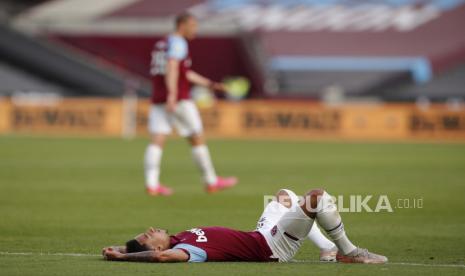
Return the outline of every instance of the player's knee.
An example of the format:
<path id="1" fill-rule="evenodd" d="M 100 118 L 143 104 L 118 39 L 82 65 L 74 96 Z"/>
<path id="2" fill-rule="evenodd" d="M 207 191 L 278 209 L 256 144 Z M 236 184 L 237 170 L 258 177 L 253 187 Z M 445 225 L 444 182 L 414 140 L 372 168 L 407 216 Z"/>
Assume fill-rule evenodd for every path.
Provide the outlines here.
<path id="1" fill-rule="evenodd" d="M 308 199 L 309 203 L 309 204 L 312 209 L 316 209 L 319 201 L 323 195 L 325 191 L 324 189 L 320 188 L 316 189 L 314 189 L 308 192 L 306 196 L 306 202 Z"/>
<path id="2" fill-rule="evenodd" d="M 153 134 L 151 138 L 151 143 L 160 147 L 163 148 L 165 143 L 166 137 L 164 135 L 158 134 Z"/>
<path id="3" fill-rule="evenodd" d="M 193 146 L 199 146 L 205 144 L 204 139 L 202 135 L 195 134 L 189 137 L 188 136 L 189 143 Z"/>
<path id="4" fill-rule="evenodd" d="M 292 202 L 291 195 L 285 190 L 279 190 L 276 195 L 276 198 L 277 202 L 281 204 L 287 208 L 291 208 L 292 206 Z"/>
<path id="5" fill-rule="evenodd" d="M 319 202 L 325 191 L 326 190 L 319 188 L 321 189 L 314 189 L 310 191 L 306 194 L 304 198 L 305 200 L 301 203 L 301 207 L 302 209 L 309 217 L 314 218 L 316 217 L 316 212 L 318 205 Z"/>

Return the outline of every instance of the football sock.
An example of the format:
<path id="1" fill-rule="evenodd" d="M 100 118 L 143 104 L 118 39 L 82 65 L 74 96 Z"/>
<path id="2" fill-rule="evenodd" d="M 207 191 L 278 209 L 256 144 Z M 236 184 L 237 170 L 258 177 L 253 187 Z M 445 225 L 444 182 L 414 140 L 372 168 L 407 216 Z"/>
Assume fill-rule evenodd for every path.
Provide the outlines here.
<path id="1" fill-rule="evenodd" d="M 217 176 L 211 160 L 210 154 L 208 149 L 206 145 L 198 145 L 200 146 L 196 146 L 192 147 L 192 152 L 193 158 L 195 162 L 201 171 L 202 172 L 204 181 L 209 185 L 214 185 L 217 181 Z"/>
<path id="2" fill-rule="evenodd" d="M 324 235 L 321 232 L 317 224 L 315 222 L 312 227 L 309 234 L 308 235 L 309 240 L 311 240 L 313 244 L 319 248 L 321 250 L 329 250 L 337 246 Z"/>
<path id="3" fill-rule="evenodd" d="M 145 168 L 145 172 L 146 186 L 149 188 L 154 188 L 158 187 L 159 183 L 160 169 L 160 163 L 163 151 L 162 148 L 157 145 L 149 144 L 146 149 L 145 154 L 144 162 Z"/>
<path id="4" fill-rule="evenodd" d="M 317 213 L 316 217 L 319 225 L 323 228 L 332 239 L 337 246 L 340 251 L 345 255 L 353 251 L 356 247 L 351 242 L 348 238 L 345 232 L 341 217 L 334 202 L 334 201 L 328 193 L 324 192 L 320 199 L 318 203 Z"/>

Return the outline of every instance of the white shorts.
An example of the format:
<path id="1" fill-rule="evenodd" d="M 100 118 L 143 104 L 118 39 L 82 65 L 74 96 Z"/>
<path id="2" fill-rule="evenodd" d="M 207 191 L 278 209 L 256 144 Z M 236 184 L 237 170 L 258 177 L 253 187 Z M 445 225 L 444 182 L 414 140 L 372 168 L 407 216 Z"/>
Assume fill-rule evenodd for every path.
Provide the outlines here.
<path id="1" fill-rule="evenodd" d="M 298 202 L 298 198 L 295 193 L 289 190 L 284 190 L 290 195 L 292 204 L 291 208 L 287 208 L 276 201 L 273 201 L 268 204 L 258 222 L 256 231 L 259 231 L 264 237 L 273 253 L 273 258 L 277 258 L 281 262 L 287 262 L 291 260 L 300 248 L 307 237 L 313 225 L 313 220 L 306 215 L 299 206 Z"/>
<path id="2" fill-rule="evenodd" d="M 174 127 L 179 135 L 183 137 L 188 137 L 197 134 L 201 134 L 203 131 L 203 126 L 199 112 L 194 102 L 190 100 L 182 100 L 178 102 L 176 110 L 173 114 L 166 111 L 165 104 L 156 104 L 151 106 L 149 111 L 148 126 L 149 132 L 152 134 L 161 134 L 168 135 L 172 133 L 172 128 Z"/>

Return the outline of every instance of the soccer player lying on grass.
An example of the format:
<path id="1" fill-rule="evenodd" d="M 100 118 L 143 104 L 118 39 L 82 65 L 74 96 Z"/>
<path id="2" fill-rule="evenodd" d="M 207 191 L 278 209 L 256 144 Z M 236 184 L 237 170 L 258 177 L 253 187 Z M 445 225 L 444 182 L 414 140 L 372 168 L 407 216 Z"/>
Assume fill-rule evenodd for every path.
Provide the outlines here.
<path id="1" fill-rule="evenodd" d="M 315 189 L 306 194 L 303 200 L 299 201 L 297 196 L 290 190 L 280 190 L 277 195 L 276 200 L 269 203 L 266 207 L 258 223 L 257 229 L 252 232 L 246 232 L 220 227 L 198 227 L 170 236 L 166 230 L 150 228 L 147 232 L 141 234 L 126 243 L 126 246 L 116 246 L 104 248 L 102 252 L 105 260 L 114 261 L 149 262 L 179 262 L 234 261 L 267 262 L 279 261 L 284 262 L 291 261 L 303 243 L 314 230 L 313 238 L 318 237 L 322 243 L 325 239 L 316 226 L 315 221 L 326 231 L 337 247 L 332 250 L 327 250 L 328 254 L 320 254 L 321 260 L 332 261 L 336 255 L 337 261 L 347 263 L 367 263 L 378 264 L 388 262 L 386 257 L 372 253 L 367 250 L 354 246 L 347 236 L 339 213 L 331 196 L 322 189 Z M 328 247 L 335 245 L 328 241 Z"/>

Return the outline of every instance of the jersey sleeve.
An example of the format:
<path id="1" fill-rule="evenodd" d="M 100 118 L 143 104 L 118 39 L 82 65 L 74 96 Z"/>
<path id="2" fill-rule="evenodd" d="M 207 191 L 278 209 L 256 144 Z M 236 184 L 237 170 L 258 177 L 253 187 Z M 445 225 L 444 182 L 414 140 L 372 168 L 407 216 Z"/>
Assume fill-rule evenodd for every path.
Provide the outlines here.
<path id="1" fill-rule="evenodd" d="M 184 251 L 188 253 L 189 254 L 189 258 L 188 262 L 206 262 L 207 258 L 207 254 L 206 254 L 205 250 L 202 249 L 195 246 L 189 245 L 191 244 L 186 244 L 180 243 L 173 247 L 173 249 L 179 249 Z"/>
<path id="2" fill-rule="evenodd" d="M 172 58 L 178 60 L 182 60 L 186 58 L 188 54 L 188 47 L 187 43 L 184 38 L 177 36 L 170 36 L 168 40 L 168 48 L 167 55 L 168 53 L 168 58 Z"/>

